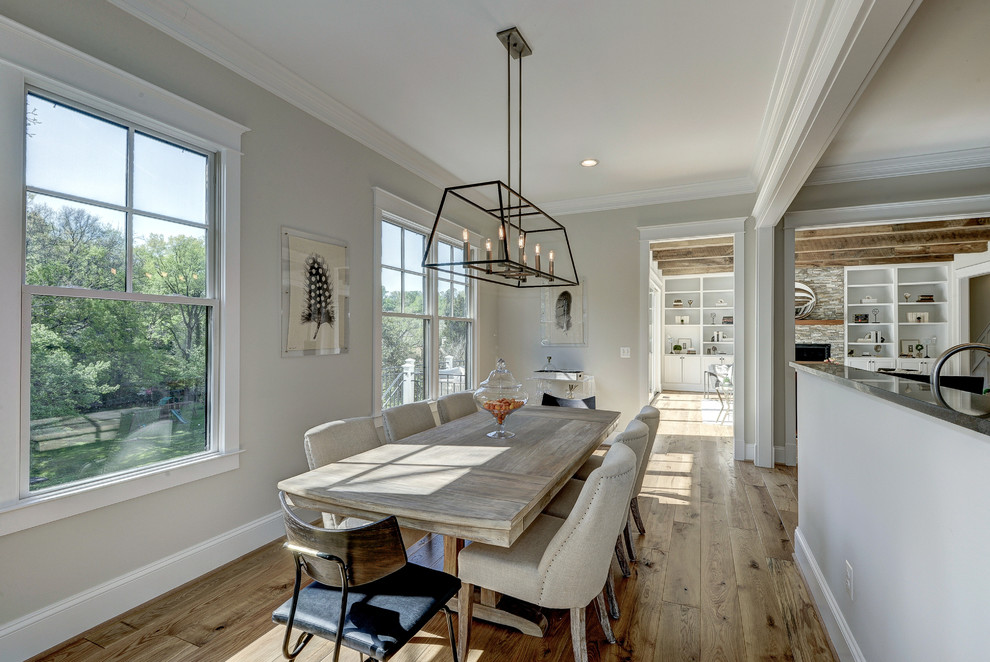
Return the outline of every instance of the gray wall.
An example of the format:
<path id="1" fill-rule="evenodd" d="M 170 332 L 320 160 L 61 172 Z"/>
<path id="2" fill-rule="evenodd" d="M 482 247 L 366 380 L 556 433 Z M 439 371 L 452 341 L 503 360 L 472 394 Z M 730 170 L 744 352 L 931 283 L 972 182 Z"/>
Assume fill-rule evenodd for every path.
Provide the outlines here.
<path id="1" fill-rule="evenodd" d="M 301 441 L 306 428 L 333 418 L 371 414 L 374 368 L 372 364 L 373 186 L 379 186 L 424 208 L 436 207 L 440 191 L 388 160 L 107 3 L 95 0 L 75 0 L 71 2 L 2 0 L 1 14 L 251 128 L 243 138 L 241 245 L 241 458 L 238 470 L 9 535 L 0 537 L 0 624 L 4 624 L 277 511 L 276 481 L 307 469 Z M 350 350 L 339 356 L 294 358 L 280 357 L 280 224 L 347 241 L 351 271 Z M 491 363 L 490 333 L 480 339 L 483 363 Z M 492 329 L 492 304 L 484 305 L 479 325 Z M 2 351 L 16 353 L 19 341 L 5 337 Z"/>

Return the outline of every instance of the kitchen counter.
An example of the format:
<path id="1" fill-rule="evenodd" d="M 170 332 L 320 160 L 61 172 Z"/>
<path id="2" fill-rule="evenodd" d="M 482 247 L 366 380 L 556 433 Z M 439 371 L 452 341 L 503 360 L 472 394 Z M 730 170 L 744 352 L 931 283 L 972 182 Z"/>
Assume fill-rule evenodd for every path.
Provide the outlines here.
<path id="1" fill-rule="evenodd" d="M 952 408 L 945 407 L 936 402 L 929 384 L 888 374 L 869 371 L 842 365 L 827 363 L 805 363 L 793 362 L 789 365 L 800 371 L 840 384 L 948 422 L 990 436 L 990 396 L 970 393 L 942 386 L 942 396 Z"/>

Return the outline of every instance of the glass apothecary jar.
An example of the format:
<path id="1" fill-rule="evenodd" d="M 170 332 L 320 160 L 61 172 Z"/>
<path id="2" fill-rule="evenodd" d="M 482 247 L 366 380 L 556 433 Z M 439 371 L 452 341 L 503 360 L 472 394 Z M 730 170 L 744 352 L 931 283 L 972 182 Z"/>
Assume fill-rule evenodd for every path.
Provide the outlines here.
<path id="1" fill-rule="evenodd" d="M 507 438 L 515 436 L 514 432 L 506 431 L 504 427 L 506 418 L 513 412 L 525 405 L 528 400 L 528 395 L 518 380 L 509 372 L 503 359 L 498 359 L 496 368 L 474 393 L 474 397 L 479 407 L 491 413 L 497 424 L 497 429 L 486 435 L 495 438 Z"/>

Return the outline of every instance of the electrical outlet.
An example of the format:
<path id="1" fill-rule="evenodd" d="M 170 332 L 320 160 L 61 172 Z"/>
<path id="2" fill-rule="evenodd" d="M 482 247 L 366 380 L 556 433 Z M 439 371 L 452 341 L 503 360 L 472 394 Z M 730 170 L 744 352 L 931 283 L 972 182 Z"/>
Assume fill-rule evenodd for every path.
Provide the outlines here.
<path id="1" fill-rule="evenodd" d="M 629 347 L 620 347 L 620 358 L 631 358 L 631 348 Z"/>
<path id="2" fill-rule="evenodd" d="M 846 559 L 845 564 L 846 571 L 845 584 L 846 591 L 849 596 L 850 600 L 854 600 L 854 579 L 853 568 L 849 561 Z"/>

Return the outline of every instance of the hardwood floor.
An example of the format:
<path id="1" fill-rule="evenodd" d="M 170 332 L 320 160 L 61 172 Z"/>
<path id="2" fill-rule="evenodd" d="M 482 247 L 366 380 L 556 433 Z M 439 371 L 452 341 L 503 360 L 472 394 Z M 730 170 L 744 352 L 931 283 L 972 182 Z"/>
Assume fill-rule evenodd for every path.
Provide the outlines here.
<path id="1" fill-rule="evenodd" d="M 611 662 L 677 660 L 717 662 L 794 660 L 800 662 L 837 661 L 793 558 L 793 529 L 797 523 L 797 472 L 792 468 L 761 469 L 732 459 L 731 426 L 715 424 L 697 394 L 666 393 L 660 398 L 661 428 L 639 502 L 648 534 L 635 537 L 639 559 L 628 580 L 613 569 L 622 616 L 612 624 L 618 644 L 607 645 L 592 607 L 588 617 L 589 660 Z M 292 559 L 276 542 L 112 620 L 34 659 L 45 662 L 206 660 L 212 662 L 274 662 L 281 659 L 282 628 L 271 623 L 270 612 L 290 595 L 292 579 Z M 567 612 L 550 610 L 548 635 L 541 640 L 481 622 L 474 623 L 468 662 L 565 661 L 572 660 Z M 393 659 L 400 662 L 438 662 L 451 660 L 443 617 L 437 616 Z M 420 564 L 442 567 L 442 541 L 430 536 L 413 547 L 409 556 Z M 297 660 L 312 662 L 332 660 L 332 646 L 315 638 Z M 345 649 L 339 658 L 345 662 L 359 662 L 357 653 Z"/>

